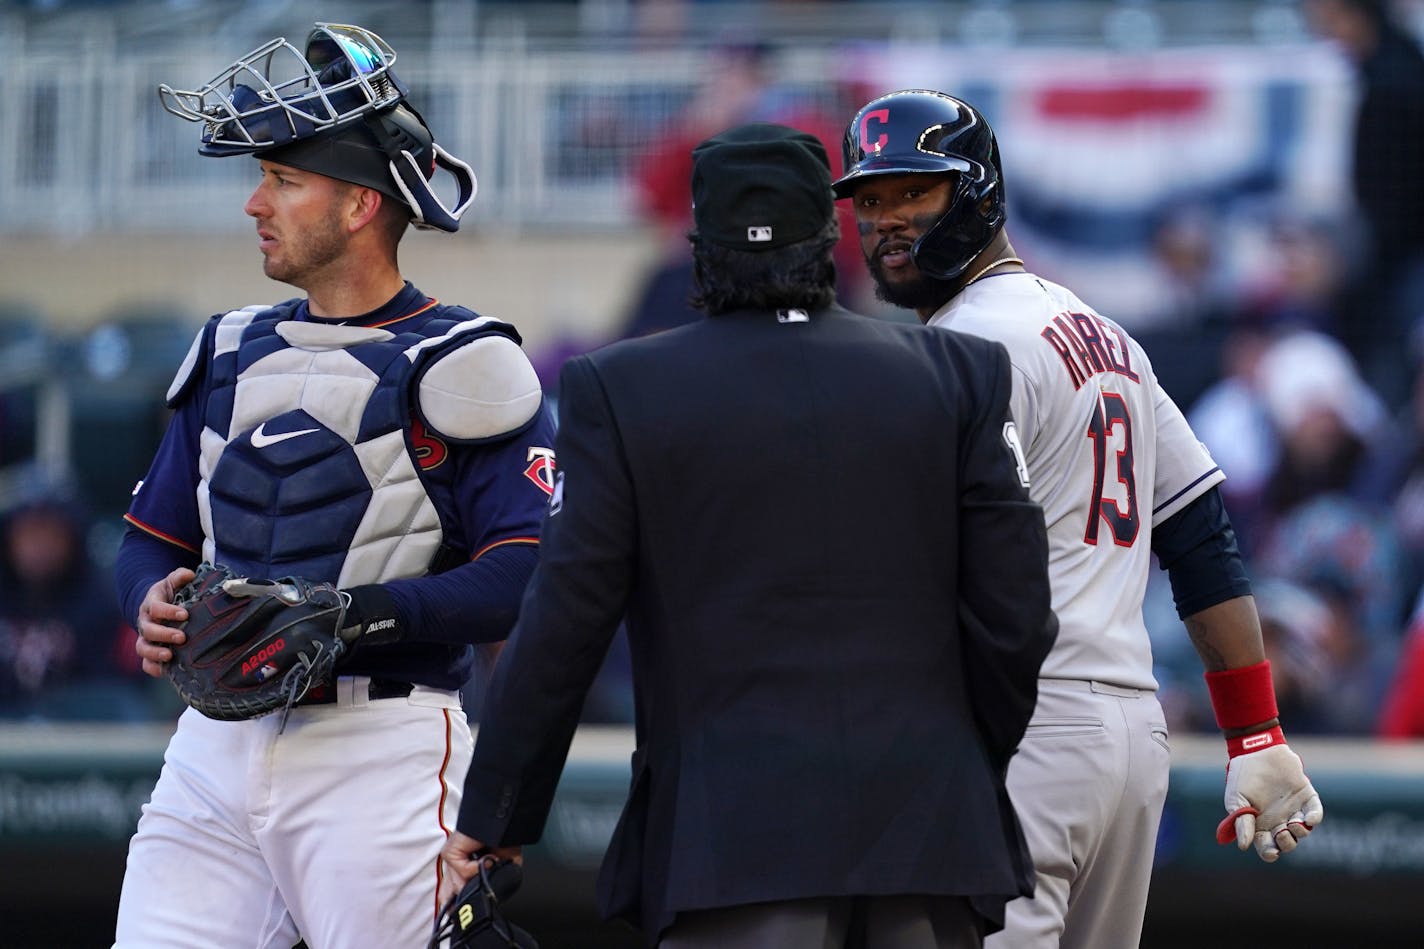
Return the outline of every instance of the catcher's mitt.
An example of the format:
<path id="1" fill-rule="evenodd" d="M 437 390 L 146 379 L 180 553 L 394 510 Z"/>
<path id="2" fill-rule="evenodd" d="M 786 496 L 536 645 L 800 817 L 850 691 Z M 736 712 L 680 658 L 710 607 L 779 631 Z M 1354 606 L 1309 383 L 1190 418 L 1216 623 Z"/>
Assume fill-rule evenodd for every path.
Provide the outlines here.
<path id="1" fill-rule="evenodd" d="M 500 904 L 512 896 L 522 883 L 522 868 L 514 862 L 501 860 L 490 863 L 481 860 L 480 871 L 468 881 L 457 896 L 441 911 L 427 949 L 538 949 L 538 943 L 529 933 L 504 918 Z"/>
<path id="2" fill-rule="evenodd" d="M 173 659 L 165 665 L 167 676 L 185 702 L 208 717 L 221 720 L 248 720 L 282 708 L 287 711 L 313 687 L 330 680 L 334 664 L 347 646 L 340 635 L 350 596 L 328 584 L 290 577 L 274 581 L 238 577 L 226 566 L 202 563 L 194 579 L 177 592 L 174 602 L 188 610 L 188 619 L 181 625 L 187 640 L 172 647 Z"/>

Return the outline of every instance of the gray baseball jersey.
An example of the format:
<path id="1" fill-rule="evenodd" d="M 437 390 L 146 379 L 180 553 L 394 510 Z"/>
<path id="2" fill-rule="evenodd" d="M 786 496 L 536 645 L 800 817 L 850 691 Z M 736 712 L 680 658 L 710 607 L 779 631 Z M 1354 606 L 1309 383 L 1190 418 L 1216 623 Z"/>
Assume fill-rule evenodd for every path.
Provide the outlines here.
<path id="1" fill-rule="evenodd" d="M 1031 495 L 1043 508 L 1049 536 L 1053 606 L 1061 623 L 1057 643 L 1042 668 L 1041 677 L 1100 681 L 1139 689 L 1155 689 L 1150 646 L 1141 609 L 1151 559 L 1150 530 L 1225 478 L 1169 396 L 1159 387 L 1145 352 L 1120 326 L 1101 316 L 1065 288 L 1030 273 L 1008 273 L 974 281 L 929 320 L 930 324 L 1000 341 L 1007 347 L 1013 368 L 1012 411 L 1032 479 Z"/>

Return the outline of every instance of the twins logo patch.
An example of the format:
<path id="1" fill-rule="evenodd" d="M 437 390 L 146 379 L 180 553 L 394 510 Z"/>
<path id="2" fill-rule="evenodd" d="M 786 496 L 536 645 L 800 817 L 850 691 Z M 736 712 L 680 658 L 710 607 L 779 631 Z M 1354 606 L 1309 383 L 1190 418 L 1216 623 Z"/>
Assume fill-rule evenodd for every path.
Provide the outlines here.
<path id="1" fill-rule="evenodd" d="M 532 447 L 528 449 L 527 459 L 529 463 L 523 474 L 537 486 L 547 495 L 552 495 L 555 487 L 554 474 L 556 466 L 554 449 L 544 447 Z"/>

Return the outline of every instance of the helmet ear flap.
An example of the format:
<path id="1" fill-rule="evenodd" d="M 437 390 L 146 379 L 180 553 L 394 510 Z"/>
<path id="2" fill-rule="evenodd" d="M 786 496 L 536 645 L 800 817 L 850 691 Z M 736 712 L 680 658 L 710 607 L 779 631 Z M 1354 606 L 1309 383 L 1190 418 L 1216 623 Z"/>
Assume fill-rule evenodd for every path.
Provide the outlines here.
<path id="1" fill-rule="evenodd" d="M 952 281 L 961 276 L 972 261 L 989 245 L 1006 220 L 1001 181 L 992 167 L 984 167 L 976 177 L 962 172 L 958 178 L 952 199 L 941 218 L 916 241 L 911 249 L 918 269 L 937 279 Z"/>
<path id="2" fill-rule="evenodd" d="M 390 169 L 395 183 L 413 214 L 412 223 L 419 229 L 436 229 L 454 233 L 458 228 L 460 218 L 472 202 L 478 190 L 478 180 L 469 165 L 449 154 L 437 144 L 431 143 L 434 165 L 447 171 L 457 180 L 457 198 L 455 207 L 448 209 L 435 193 L 410 151 L 402 151 L 399 157 L 391 160 Z"/>
<path id="3" fill-rule="evenodd" d="M 451 155 L 435 143 L 422 116 L 408 105 L 404 104 L 393 110 L 367 117 L 367 126 L 388 158 L 390 173 L 396 188 L 412 213 L 412 223 L 418 228 L 456 232 L 461 217 L 477 194 L 478 180 L 469 165 Z M 447 208 L 433 190 L 430 181 L 437 169 L 444 169 L 456 179 L 457 199 L 454 208 Z M 428 167 L 422 167 L 422 160 L 428 154 Z"/>

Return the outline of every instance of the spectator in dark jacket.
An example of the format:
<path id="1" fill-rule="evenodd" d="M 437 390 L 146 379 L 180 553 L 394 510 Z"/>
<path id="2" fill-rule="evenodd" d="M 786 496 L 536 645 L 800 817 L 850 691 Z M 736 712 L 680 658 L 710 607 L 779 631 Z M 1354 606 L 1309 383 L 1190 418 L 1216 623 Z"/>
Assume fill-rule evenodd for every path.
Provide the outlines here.
<path id="1" fill-rule="evenodd" d="M 27 478 L 0 516 L 0 716 L 21 718 L 132 717 L 141 715 L 146 704 L 139 665 L 131 650 L 133 631 L 121 620 L 107 572 L 90 556 L 86 542 L 85 507 L 64 481 L 36 476 Z"/>
<path id="2" fill-rule="evenodd" d="M 1343 337 L 1390 406 L 1399 407 L 1408 399 L 1410 374 L 1418 362 L 1418 345 L 1405 345 L 1405 340 L 1417 333 L 1419 314 L 1424 311 L 1424 152 L 1424 53 L 1417 39 L 1396 19 L 1390 0 L 1309 0 L 1306 8 L 1317 32 L 1335 42 L 1356 67 L 1360 88 L 1353 135 L 1352 184 L 1367 233 L 1352 286 L 1348 287 L 1343 302 Z"/>

